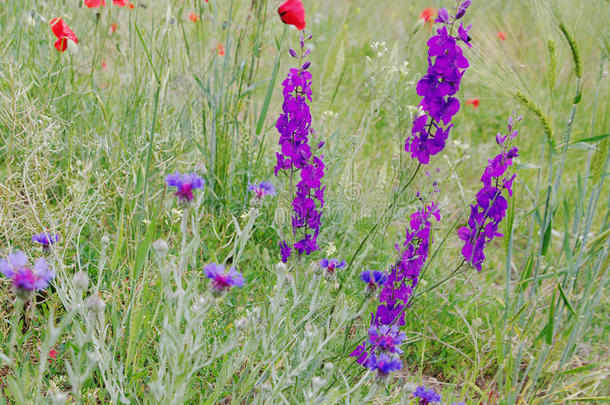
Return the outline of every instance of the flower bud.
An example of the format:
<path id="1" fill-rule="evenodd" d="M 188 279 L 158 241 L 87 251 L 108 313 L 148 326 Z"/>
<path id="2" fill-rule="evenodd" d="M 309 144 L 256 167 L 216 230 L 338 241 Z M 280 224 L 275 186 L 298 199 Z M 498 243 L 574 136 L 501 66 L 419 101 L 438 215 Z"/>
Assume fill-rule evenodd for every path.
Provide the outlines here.
<path id="1" fill-rule="evenodd" d="M 103 299 L 96 293 L 94 293 L 89 296 L 86 301 L 86 305 L 88 309 L 96 313 L 103 313 L 104 310 L 106 305 Z"/>
<path id="2" fill-rule="evenodd" d="M 74 275 L 72 280 L 76 289 L 83 291 L 88 289 L 89 284 L 89 278 L 86 272 L 82 271 L 77 271 Z"/>

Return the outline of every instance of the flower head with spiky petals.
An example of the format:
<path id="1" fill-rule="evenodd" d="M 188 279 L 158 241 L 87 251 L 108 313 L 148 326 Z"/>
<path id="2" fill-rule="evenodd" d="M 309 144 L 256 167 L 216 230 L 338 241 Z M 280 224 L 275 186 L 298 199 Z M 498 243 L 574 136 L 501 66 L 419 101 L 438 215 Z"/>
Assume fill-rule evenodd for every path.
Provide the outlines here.
<path id="1" fill-rule="evenodd" d="M 437 402 L 441 402 L 442 396 L 436 393 L 433 389 L 429 389 L 424 386 L 419 386 L 413 393 L 414 397 L 419 400 L 418 405 L 425 405 Z"/>
<path id="2" fill-rule="evenodd" d="M 204 272 L 207 277 L 212 280 L 212 289 L 217 292 L 229 291 L 232 287 L 243 287 L 244 284 L 243 275 L 240 273 L 232 266 L 227 272 L 224 266 L 216 263 L 210 263 L 204 267 Z"/>
<path id="3" fill-rule="evenodd" d="M 325 258 L 324 257 L 321 261 L 320 259 L 319 266 L 324 269 L 325 269 L 328 274 L 333 275 L 337 269 L 341 269 L 345 267 L 346 265 L 345 259 L 340 261 L 338 259 L 334 258 L 329 259 Z"/>
<path id="4" fill-rule="evenodd" d="M 176 187 L 177 189 L 175 195 L 183 202 L 189 203 L 194 199 L 193 190 L 196 189 L 202 189 L 205 181 L 195 173 L 184 174 L 176 173 L 168 175 L 166 179 L 166 184 L 170 187 Z"/>
<path id="5" fill-rule="evenodd" d="M 46 289 L 56 274 L 50 267 L 44 258 L 39 258 L 32 268 L 28 266 L 28 258 L 26 254 L 20 251 L 12 252 L 6 259 L 0 260 L 0 272 L 6 277 L 12 280 L 13 284 L 18 291 L 37 291 Z"/>
<path id="6" fill-rule="evenodd" d="M 248 184 L 248 190 L 253 192 L 255 194 L 255 198 L 259 199 L 259 200 L 268 195 L 272 196 L 276 195 L 276 191 L 274 186 L 271 182 L 264 181 L 259 184 L 255 184 L 251 183 Z"/>

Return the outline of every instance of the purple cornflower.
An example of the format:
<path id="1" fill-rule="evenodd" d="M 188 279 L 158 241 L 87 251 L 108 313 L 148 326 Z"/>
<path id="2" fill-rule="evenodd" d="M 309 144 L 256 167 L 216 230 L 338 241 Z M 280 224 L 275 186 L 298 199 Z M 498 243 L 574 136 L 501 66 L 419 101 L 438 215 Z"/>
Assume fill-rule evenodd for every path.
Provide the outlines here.
<path id="1" fill-rule="evenodd" d="M 58 234 L 53 234 L 46 232 L 41 233 L 32 236 L 32 241 L 40 244 L 45 252 L 50 250 L 50 246 L 58 242 L 60 238 Z"/>
<path id="2" fill-rule="evenodd" d="M 204 272 L 207 277 L 212 280 L 212 290 L 219 292 L 227 291 L 234 287 L 243 287 L 244 284 L 243 275 L 240 273 L 233 267 L 226 271 L 224 266 L 216 263 L 210 263 L 204 267 Z"/>
<path id="3" fill-rule="evenodd" d="M 28 258 L 26 254 L 20 251 L 16 252 L 9 254 L 8 258 L 0 260 L 0 272 L 6 277 L 12 280 L 13 284 L 17 290 L 26 292 L 43 290 L 47 288 L 55 275 L 54 271 L 49 266 L 44 258 L 39 258 L 32 268 L 28 267 Z"/>
<path id="4" fill-rule="evenodd" d="M 374 371 L 377 370 L 379 377 L 387 377 L 391 372 L 396 371 L 402 369 L 402 364 L 400 360 L 394 356 L 390 356 L 384 353 L 382 353 L 377 355 L 373 354 L 369 357 L 366 363 L 366 367 L 367 367 Z"/>
<path id="5" fill-rule="evenodd" d="M 452 18 L 444 7 L 439 10 L 436 22 L 443 24 L 428 41 L 428 72 L 418 82 L 416 88 L 417 94 L 423 97 L 419 105 L 424 111 L 423 115 L 415 117 L 411 134 L 405 142 L 405 150 L 411 154 L 411 158 L 416 159 L 422 164 L 428 164 L 431 156 L 440 153 L 444 148 L 452 127 L 450 123 L 453 117 L 460 109 L 460 102 L 454 95 L 458 92 L 462 78 L 469 64 L 458 42 L 464 42 L 469 48 L 471 39 L 469 35 L 470 26 L 464 28 L 461 22 L 456 36 L 450 35 L 454 24 L 463 16 L 472 1 L 464 0 L 458 6 L 456 14 Z"/>
<path id="6" fill-rule="evenodd" d="M 438 394 L 432 389 L 428 389 L 423 386 L 419 386 L 413 393 L 414 397 L 419 399 L 418 405 L 425 405 L 436 402 L 441 402 L 442 396 Z"/>
<path id="7" fill-rule="evenodd" d="M 184 174 L 182 175 L 178 172 L 168 175 L 166 179 L 167 186 L 177 188 L 175 194 L 181 202 L 189 203 L 194 199 L 193 192 L 194 189 L 202 189 L 205 181 L 195 173 Z"/>
<path id="8" fill-rule="evenodd" d="M 380 326 L 371 326 L 368 331 L 369 335 L 369 342 L 374 350 L 381 352 L 400 354 L 403 352 L 399 347 L 406 338 L 406 334 L 400 331 L 396 325 L 391 326 L 385 325 Z"/>
<path id="9" fill-rule="evenodd" d="M 360 277 L 363 282 L 367 283 L 367 288 L 370 290 L 375 290 L 378 286 L 382 286 L 387 280 L 387 275 L 379 270 L 367 271 L 369 270 L 362 272 Z"/>
<path id="10" fill-rule="evenodd" d="M 269 182 L 264 181 L 257 185 L 252 183 L 248 183 L 248 190 L 254 192 L 256 198 L 260 200 L 265 196 L 269 195 L 272 196 L 276 195 L 276 191 L 274 185 Z"/>
<path id="11" fill-rule="evenodd" d="M 282 262 L 285 263 L 287 262 L 291 255 L 292 250 L 290 246 L 284 241 L 281 241 L 279 244 L 281 256 L 282 258 Z"/>
<path id="12" fill-rule="evenodd" d="M 304 253 L 308 255 L 318 249 L 317 240 L 320 228 L 325 188 L 321 182 L 324 172 L 323 155 L 317 156 L 314 149 L 309 143 L 309 134 L 315 136 L 315 132 L 311 127 L 311 116 L 308 102 L 312 101 L 311 81 L 312 77 L 311 73 L 307 70 L 309 63 L 307 62 L 298 68 L 291 68 L 287 77 L 282 84 L 284 100 L 281 113 L 276 123 L 276 128 L 280 134 L 279 143 L 281 151 L 276 153 L 277 161 L 275 169 L 275 175 L 281 172 L 286 173 L 292 179 L 294 175 L 298 175 L 295 196 L 292 202 L 293 214 L 291 218 L 293 233 L 296 240 L 292 247 L 300 254 Z M 282 261 L 287 261 L 290 256 L 287 243 L 283 240 Z M 304 49 L 305 39 L 301 36 L 301 59 L 310 53 Z"/>
<path id="13" fill-rule="evenodd" d="M 319 265 L 321 268 L 325 269 L 328 274 L 332 275 L 335 273 L 336 269 L 340 269 L 345 268 L 346 264 L 345 260 L 341 260 L 339 263 L 339 260 L 335 258 L 328 259 L 326 258 L 322 258 L 324 259 L 320 260 Z"/>
<path id="14" fill-rule="evenodd" d="M 484 250 L 487 244 L 497 237 L 504 236 L 498 232 L 499 225 L 505 216 L 508 205 L 507 198 L 502 194 L 506 190 L 508 197 L 512 196 L 512 185 L 516 175 L 508 173 L 508 167 L 512 165 L 512 159 L 518 156 L 518 148 L 510 145 L 511 141 L 517 136 L 518 132 L 513 129 L 513 117 L 510 117 L 508 123 L 508 135 L 503 136 L 499 133 L 496 137 L 496 142 L 501 151 L 498 155 L 488 161 L 488 165 L 481 178 L 483 186 L 476 195 L 476 204 L 470 204 L 470 215 L 466 226 L 459 228 L 458 233 L 459 238 L 465 242 L 462 251 L 463 258 L 480 272 L 485 258 Z"/>

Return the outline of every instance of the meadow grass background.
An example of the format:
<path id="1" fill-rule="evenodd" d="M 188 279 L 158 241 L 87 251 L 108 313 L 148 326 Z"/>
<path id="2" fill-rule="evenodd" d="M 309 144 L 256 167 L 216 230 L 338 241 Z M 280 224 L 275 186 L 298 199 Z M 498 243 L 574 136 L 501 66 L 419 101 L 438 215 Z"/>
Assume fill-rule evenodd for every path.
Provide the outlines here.
<path id="1" fill-rule="evenodd" d="M 17 248 L 36 255 L 30 236 L 47 228 L 62 235 L 51 256 L 58 275 L 54 287 L 25 312 L 14 352 L 10 345 L 14 296 L 7 281 L 0 283 L 0 352 L 0 398 L 9 403 L 38 403 L 68 394 L 68 403 L 407 403 L 416 384 L 432 385 L 448 403 L 602 403 L 610 398 L 608 263 L 609 233 L 608 153 L 609 105 L 608 64 L 610 7 L 607 1 L 474 1 L 464 20 L 472 26 L 473 47 L 465 52 L 471 63 L 458 94 L 463 103 L 446 149 L 428 167 L 441 190 L 436 197 L 444 219 L 435 227 L 431 258 L 424 272 L 422 293 L 407 313 L 404 370 L 381 384 L 346 355 L 365 335 L 373 302 L 366 299 L 359 275 L 365 268 L 386 270 L 395 260 L 394 244 L 401 241 L 409 214 L 417 209 L 416 190 L 430 190 L 432 181 L 421 171 L 405 193 L 398 193 L 416 167 L 403 148 L 418 98 L 413 85 L 426 70 L 426 41 L 432 32 L 418 20 L 424 7 L 454 6 L 451 2 L 425 1 L 305 0 L 313 76 L 312 126 L 324 141 L 326 198 L 319 253 L 280 267 L 277 243 L 290 229 L 289 182 L 273 176 L 278 135 L 274 127 L 282 102 L 281 83 L 293 62 L 286 49 L 298 46 L 298 31 L 283 25 L 276 14 L 277 3 L 264 0 L 182 0 L 136 1 L 134 10 L 115 7 L 94 10 L 81 7 L 79 1 L 2 0 L 0 12 L 0 255 Z M 434 288 L 461 259 L 456 227 L 464 223 L 488 158 L 495 155 L 495 134 L 505 129 L 506 119 L 513 110 L 524 117 L 519 127 L 516 192 L 503 227 L 505 237 L 489 245 L 483 272 L 469 270 Z M 244 273 L 246 286 L 219 299 L 211 296 L 201 270 L 206 263 L 227 261 Z M 200 173 L 208 182 L 190 210 L 178 205 L 165 185 L 165 174 L 176 171 Z M 79 38 L 78 48 L 58 54 L 48 22 L 61 15 Z M 271 179 L 280 193 L 260 207 L 252 208 L 246 184 Z M 330 279 L 316 272 L 316 260 L 327 255 L 347 259 L 349 266 Z M 93 316 L 82 301 L 88 294 L 99 294 L 107 304 L 104 313 Z M 85 270 L 92 280 L 88 293 L 77 291 L 71 279 L 77 270 Z M 168 256 L 152 246 L 159 238 L 168 242 Z M 51 347 L 59 353 L 56 361 L 46 362 Z M 481 100 L 478 109 L 464 104 L 473 97 Z M 190 11 L 202 16 L 196 24 L 186 17 Z"/>

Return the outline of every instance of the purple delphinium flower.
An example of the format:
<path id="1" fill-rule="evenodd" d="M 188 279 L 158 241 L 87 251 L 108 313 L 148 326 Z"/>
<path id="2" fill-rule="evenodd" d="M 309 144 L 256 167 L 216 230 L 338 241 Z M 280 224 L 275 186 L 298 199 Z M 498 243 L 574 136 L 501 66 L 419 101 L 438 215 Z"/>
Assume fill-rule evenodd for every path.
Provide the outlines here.
<path id="1" fill-rule="evenodd" d="M 226 271 L 224 266 L 216 263 L 210 263 L 204 267 L 204 272 L 207 277 L 212 280 L 212 289 L 218 292 L 228 291 L 233 287 L 243 287 L 244 283 L 242 274 L 240 273 L 233 267 Z"/>
<path id="2" fill-rule="evenodd" d="M 52 234 L 48 232 L 43 232 L 43 233 L 32 235 L 32 241 L 40 244 L 44 251 L 46 252 L 50 250 L 50 246 L 58 242 L 60 238 L 58 234 Z"/>
<path id="3" fill-rule="evenodd" d="M 195 173 L 184 174 L 176 173 L 168 175 L 166 179 L 167 186 L 177 188 L 175 194 L 181 202 L 189 203 L 194 199 L 193 190 L 196 189 L 202 189 L 205 181 Z"/>
<path id="4" fill-rule="evenodd" d="M 252 183 L 248 183 L 248 190 L 254 192 L 256 198 L 261 199 L 265 196 L 269 195 L 272 196 L 276 195 L 276 191 L 274 185 L 269 182 L 264 181 L 257 185 Z"/>
<path id="5" fill-rule="evenodd" d="M 321 261 L 320 259 L 319 266 L 324 269 L 325 269 L 328 274 L 332 275 L 335 273 L 336 269 L 340 269 L 344 268 L 346 265 L 345 259 L 340 261 L 338 259 L 334 258 L 329 259 L 325 258 L 324 257 Z"/>
<path id="6" fill-rule="evenodd" d="M 425 114 L 415 117 L 411 134 L 405 142 L 405 150 L 411 154 L 411 158 L 418 160 L 420 164 L 428 164 L 431 156 L 440 153 L 444 148 L 452 127 L 450 123 L 453 117 L 460 109 L 459 100 L 454 96 L 459 90 L 461 80 L 469 64 L 458 42 L 464 42 L 469 48 L 471 39 L 469 35 L 470 25 L 465 29 L 461 22 L 456 36 L 451 35 L 453 25 L 464 16 L 466 10 L 471 4 L 471 0 L 464 0 L 458 6 L 456 14 L 453 18 L 445 8 L 439 9 L 436 22 L 443 24 L 428 41 L 428 72 L 418 82 L 416 87 L 417 95 L 424 97 L 419 104 Z"/>
<path id="7" fill-rule="evenodd" d="M 367 271 L 369 270 L 362 272 L 360 277 L 363 282 L 367 283 L 367 288 L 370 290 L 375 290 L 378 286 L 382 286 L 387 280 L 387 275 L 379 270 Z"/>
<path id="8" fill-rule="evenodd" d="M 441 402 L 442 396 L 438 394 L 432 389 L 428 389 L 423 386 L 419 386 L 413 393 L 414 397 L 419 399 L 418 405 L 425 405 L 436 402 Z"/>
<path id="9" fill-rule="evenodd" d="M 316 155 L 315 147 L 310 146 L 310 134 L 315 136 L 315 132 L 311 127 L 311 116 L 308 103 L 312 100 L 311 82 L 312 76 L 307 69 L 310 63 L 306 63 L 298 68 L 291 68 L 287 77 L 282 84 L 284 100 L 281 113 L 276 123 L 276 128 L 280 134 L 279 143 L 281 151 L 276 153 L 277 161 L 275 172 L 276 177 L 280 172 L 287 174 L 291 179 L 297 174 L 296 194 L 292 202 L 293 214 L 291 220 L 294 236 L 296 240 L 292 247 L 300 254 L 304 253 L 308 255 L 318 249 L 317 240 L 320 228 L 325 188 L 321 182 L 324 172 L 323 155 Z M 285 240 L 282 246 L 282 259 L 284 263 L 290 256 Z M 305 48 L 305 38 L 301 36 L 301 59 L 310 53 Z M 316 142 L 311 145 L 320 144 Z"/>
<path id="10" fill-rule="evenodd" d="M 499 225 L 505 216 L 508 205 L 507 198 L 503 195 L 505 190 L 507 195 L 511 197 L 513 192 L 512 187 L 515 175 L 508 172 L 508 168 L 512 165 L 512 159 L 518 156 L 518 148 L 509 144 L 517 135 L 517 131 L 513 129 L 513 117 L 510 117 L 508 123 L 508 135 L 504 136 L 498 134 L 495 141 L 502 151 L 498 155 L 488 161 L 488 165 L 481 178 L 483 186 L 476 195 L 476 204 L 470 204 L 470 215 L 466 225 L 458 229 L 458 237 L 465 242 L 462 251 L 463 258 L 480 272 L 485 258 L 484 250 L 487 244 L 497 237 L 504 236 L 498 232 Z"/>
<path id="11" fill-rule="evenodd" d="M 384 280 L 380 294 L 379 303 L 375 312 L 371 314 L 371 328 L 377 331 L 381 330 L 385 331 L 394 330 L 398 333 L 398 326 L 405 325 L 405 318 L 404 309 L 409 306 L 412 293 L 419 281 L 419 275 L 428 257 L 431 240 L 431 219 L 440 220 L 440 213 L 436 203 L 432 202 L 411 215 L 410 222 L 406 229 L 406 237 L 402 248 L 397 244 L 396 248 L 399 252 L 399 257 L 397 261 L 391 268 L 389 275 L 384 275 Z M 357 358 L 357 362 L 362 365 L 367 366 L 367 358 L 379 351 L 379 347 L 365 342 L 357 347 L 349 356 Z M 364 272 L 361 277 L 363 281 L 368 282 L 372 277 L 370 273 Z"/>
<path id="12" fill-rule="evenodd" d="M 6 277 L 12 280 L 13 284 L 18 291 L 26 291 L 26 292 L 43 290 L 47 288 L 49 284 L 55 276 L 54 272 L 50 267 L 44 258 L 39 258 L 31 269 L 28 265 L 28 258 L 26 254 L 20 251 L 9 254 L 8 258 L 0 260 L 0 272 Z"/>
<path id="13" fill-rule="evenodd" d="M 387 377 L 391 372 L 396 371 L 402 369 L 402 363 L 398 358 L 394 356 L 390 356 L 384 353 L 382 353 L 377 355 L 373 354 L 369 357 L 366 363 L 366 367 L 367 367 L 374 371 L 377 370 L 379 377 Z"/>

